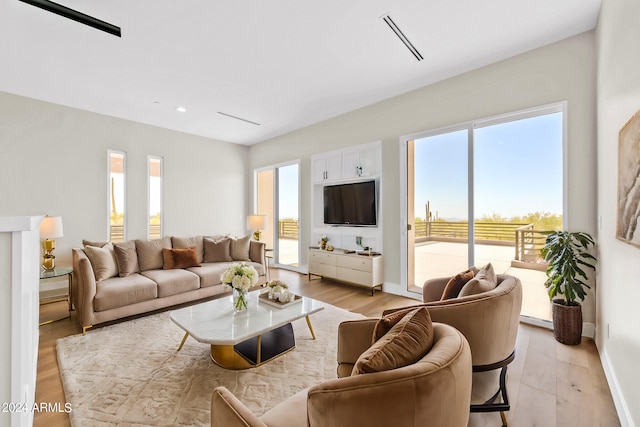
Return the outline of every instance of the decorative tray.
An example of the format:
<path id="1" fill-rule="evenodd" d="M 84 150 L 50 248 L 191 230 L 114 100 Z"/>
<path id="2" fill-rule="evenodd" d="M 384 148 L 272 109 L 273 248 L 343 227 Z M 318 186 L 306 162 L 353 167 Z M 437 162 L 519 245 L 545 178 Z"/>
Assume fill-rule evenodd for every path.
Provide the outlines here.
<path id="1" fill-rule="evenodd" d="M 268 293 L 263 293 L 259 295 L 259 301 L 266 304 L 276 307 L 280 308 L 284 308 L 301 302 L 302 301 L 302 297 L 298 295 L 295 295 L 295 299 L 292 301 L 286 302 L 284 303 L 270 299 L 268 297 Z"/>

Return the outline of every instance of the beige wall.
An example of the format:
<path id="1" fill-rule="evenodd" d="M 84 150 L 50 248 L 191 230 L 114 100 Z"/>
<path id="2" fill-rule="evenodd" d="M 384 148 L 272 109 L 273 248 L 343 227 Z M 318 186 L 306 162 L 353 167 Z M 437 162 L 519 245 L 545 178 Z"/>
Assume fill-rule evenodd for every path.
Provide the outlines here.
<path id="1" fill-rule="evenodd" d="M 58 265 L 71 265 L 71 248 L 80 246 L 82 238 L 97 240 L 107 238 L 108 211 L 107 204 L 107 149 L 127 151 L 127 190 L 128 238 L 147 238 L 147 155 L 163 156 L 164 160 L 164 235 L 188 235 L 206 233 L 223 233 L 246 234 L 247 191 L 249 187 L 246 173 L 247 147 L 185 134 L 0 92 L 0 179 L 2 191 L 0 206 L 0 216 L 16 216 L 46 214 L 63 216 L 64 238 L 57 239 L 56 260 Z"/>
<path id="2" fill-rule="evenodd" d="M 400 257 L 400 159 L 399 136 L 565 100 L 569 103 L 568 117 L 569 161 L 567 170 L 568 226 L 572 229 L 595 233 L 596 180 L 595 169 L 595 49 L 593 32 L 589 32 L 459 76 L 302 129 L 251 147 L 250 154 L 250 167 L 255 168 L 296 158 L 301 158 L 301 189 L 310 189 L 310 155 L 377 140 L 382 140 L 382 180 L 384 228 L 385 282 L 387 291 L 401 293 L 406 291 L 400 284 L 402 261 Z M 309 191 L 302 191 L 302 247 L 308 246 L 310 209 Z M 585 304 L 585 322 L 595 322 L 595 301 L 592 296 Z"/>
<path id="3" fill-rule="evenodd" d="M 640 14 L 640 3 L 636 0 L 604 0 L 597 31 L 598 57 L 598 211 L 602 223 L 598 238 L 599 252 L 597 341 L 618 409 L 618 413 L 631 425 L 640 425 L 640 370 L 637 365 L 640 352 L 640 311 L 637 306 L 640 299 L 640 279 L 634 274 L 640 261 L 640 249 L 616 239 L 618 144 L 618 132 L 624 124 L 640 107 L 640 29 L 637 19 Z"/>

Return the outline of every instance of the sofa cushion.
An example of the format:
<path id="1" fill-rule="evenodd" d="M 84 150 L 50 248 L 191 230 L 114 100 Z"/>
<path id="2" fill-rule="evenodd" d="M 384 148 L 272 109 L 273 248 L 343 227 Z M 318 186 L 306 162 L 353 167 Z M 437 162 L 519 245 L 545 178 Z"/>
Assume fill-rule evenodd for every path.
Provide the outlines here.
<path id="1" fill-rule="evenodd" d="M 475 277 L 465 284 L 457 297 L 462 297 L 487 292 L 493 289 L 497 286 L 497 278 L 491 263 L 488 263 L 486 266 L 479 270 Z"/>
<path id="2" fill-rule="evenodd" d="M 195 274 L 189 271 L 182 269 L 175 269 L 171 270 L 149 270 L 143 272 L 140 274 L 154 281 L 157 285 L 158 292 L 157 294 L 159 298 L 173 295 L 198 289 L 200 285 L 199 277 Z"/>
<path id="3" fill-rule="evenodd" d="M 187 270 L 197 275 L 200 279 L 200 287 L 203 288 L 221 284 L 221 280 L 220 278 L 224 271 L 226 271 L 232 264 L 232 262 L 218 262 L 216 263 L 204 263 L 199 267 L 192 268 L 188 268 Z"/>
<path id="4" fill-rule="evenodd" d="M 198 263 L 204 262 L 204 255 L 203 236 L 197 236 L 193 237 L 171 237 L 172 245 L 173 248 L 183 249 L 186 248 L 195 247 L 197 256 Z"/>
<path id="5" fill-rule="evenodd" d="M 236 261 L 251 261 L 249 254 L 250 246 L 250 236 L 246 236 L 241 238 L 231 238 L 231 257 Z"/>
<path id="6" fill-rule="evenodd" d="M 425 307 L 420 307 L 409 312 L 380 339 L 360 355 L 353 368 L 352 375 L 384 371 L 398 368 L 412 364 L 419 360 L 431 349 L 433 342 L 433 328 L 430 316 Z"/>
<path id="7" fill-rule="evenodd" d="M 307 412 L 307 398 L 309 387 L 300 391 L 266 412 L 260 418 L 261 421 L 268 426 L 304 426 L 308 425 Z"/>
<path id="8" fill-rule="evenodd" d="M 132 274 L 123 278 L 120 277 L 107 279 L 96 284 L 96 291 L 94 303 L 95 312 L 122 307 L 141 302 L 158 298 L 157 287 L 155 282 L 139 274 Z"/>
<path id="9" fill-rule="evenodd" d="M 460 292 L 466 283 L 475 277 L 475 272 L 471 269 L 469 269 L 457 274 L 450 279 L 445 286 L 441 299 L 442 300 L 457 298 Z"/>
<path id="10" fill-rule="evenodd" d="M 181 249 L 165 248 L 162 249 L 163 257 L 163 269 L 167 270 L 172 269 L 179 269 L 191 267 L 199 267 L 200 265 L 195 247 L 188 248 L 179 248 Z"/>
<path id="11" fill-rule="evenodd" d="M 162 248 L 171 248 L 171 241 L 170 237 L 166 237 L 159 239 L 151 240 L 147 241 L 143 240 L 137 240 L 135 241 L 138 257 L 139 267 L 141 271 L 159 269 L 163 269 L 163 261 Z"/>
<path id="12" fill-rule="evenodd" d="M 85 246 L 85 252 L 91 263 L 96 282 L 104 280 L 119 275 L 116 257 L 112 243 L 109 243 L 103 247 L 93 246 Z"/>
<path id="13" fill-rule="evenodd" d="M 221 262 L 229 262 L 234 260 L 231 256 L 231 239 L 226 237 L 221 239 L 217 240 L 210 238 L 204 238 L 204 263 Z"/>
<path id="14" fill-rule="evenodd" d="M 125 277 L 131 274 L 138 273 L 139 271 L 138 259 L 134 240 L 129 242 L 117 243 L 114 244 L 114 250 L 120 277 Z"/>

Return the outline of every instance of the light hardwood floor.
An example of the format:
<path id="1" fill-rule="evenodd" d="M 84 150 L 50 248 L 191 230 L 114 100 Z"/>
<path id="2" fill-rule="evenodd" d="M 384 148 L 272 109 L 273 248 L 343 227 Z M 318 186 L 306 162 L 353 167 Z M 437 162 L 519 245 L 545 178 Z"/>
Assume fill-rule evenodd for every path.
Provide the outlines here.
<path id="1" fill-rule="evenodd" d="M 508 369 L 508 389 L 512 407 L 506 416 L 511 427 L 573 427 L 612 427 L 620 425 L 594 341 L 585 338 L 579 346 L 566 346 L 556 342 L 551 331 L 527 325 L 520 325 L 515 360 Z M 379 316 L 383 309 L 416 304 L 416 300 L 379 292 L 372 297 L 368 290 L 323 280 L 308 280 L 307 276 L 282 270 L 272 269 L 272 279 L 280 278 L 288 283 L 296 293 L 314 298 L 350 311 L 373 317 Z M 56 356 L 55 343 L 58 338 L 81 333 L 73 311 L 70 318 L 41 326 L 36 393 L 36 402 L 59 403 L 64 407 L 65 399 Z M 69 418 L 66 413 L 35 413 L 34 426 L 70 426 Z M 469 426 L 501 426 L 500 416 L 496 413 L 471 414 Z M 40 310 L 41 322 L 64 315 L 66 302 L 43 304 Z"/>

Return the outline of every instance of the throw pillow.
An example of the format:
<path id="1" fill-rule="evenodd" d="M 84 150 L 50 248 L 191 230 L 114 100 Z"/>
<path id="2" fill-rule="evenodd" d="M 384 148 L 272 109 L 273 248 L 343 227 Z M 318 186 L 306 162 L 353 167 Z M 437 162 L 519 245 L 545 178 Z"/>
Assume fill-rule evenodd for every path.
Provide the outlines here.
<path id="1" fill-rule="evenodd" d="M 231 238 L 231 257 L 236 261 L 250 261 L 249 253 L 250 245 L 250 240 L 251 236 L 247 236 L 240 238 Z"/>
<path id="2" fill-rule="evenodd" d="M 227 238 L 224 238 L 220 240 L 215 240 L 208 238 L 204 238 L 204 263 L 217 262 L 230 262 L 234 260 L 231 256 L 231 239 Z"/>
<path id="3" fill-rule="evenodd" d="M 415 363 L 427 354 L 433 344 L 433 329 L 430 316 L 426 308 L 422 307 L 409 312 L 386 334 L 361 355 L 356 362 L 352 371 L 352 375 L 384 371 L 398 368 Z"/>
<path id="4" fill-rule="evenodd" d="M 416 307 L 409 307 L 404 309 L 400 309 L 383 316 L 375 325 L 373 335 L 372 344 L 379 340 L 383 336 L 393 328 L 399 321 L 403 319 L 405 315 L 412 311 L 416 309 Z"/>
<path id="5" fill-rule="evenodd" d="M 200 264 L 198 260 L 196 247 L 192 247 L 190 248 L 179 248 L 175 249 L 169 248 L 163 248 L 162 251 L 164 264 L 162 268 L 166 270 L 171 269 L 178 269 L 192 267 L 200 267 Z"/>
<path id="6" fill-rule="evenodd" d="M 475 274 L 471 269 L 467 270 L 457 274 L 450 279 L 447 283 L 444 289 L 441 299 L 442 300 L 450 299 L 458 297 L 459 293 L 467 282 L 474 278 Z"/>
<path id="7" fill-rule="evenodd" d="M 195 247 L 196 249 L 197 258 L 199 263 L 203 262 L 204 258 L 203 236 L 196 236 L 194 237 L 171 237 L 172 245 L 173 248 L 186 248 Z"/>
<path id="8" fill-rule="evenodd" d="M 479 270 L 475 277 L 465 284 L 457 297 L 462 297 L 487 292 L 493 289 L 497 286 L 497 278 L 491 263 L 488 263 L 486 266 Z"/>
<path id="9" fill-rule="evenodd" d="M 147 241 L 143 240 L 137 240 L 135 241 L 138 257 L 139 267 L 141 271 L 159 269 L 163 269 L 163 259 L 162 248 L 171 248 L 171 239 L 167 237 L 159 239 L 151 240 Z"/>
<path id="10" fill-rule="evenodd" d="M 129 242 L 119 243 L 114 243 L 114 250 L 120 277 L 125 277 L 139 272 L 139 266 L 135 243 L 133 240 Z"/>
<path id="11" fill-rule="evenodd" d="M 82 246 L 84 247 L 86 246 L 103 247 L 110 242 L 106 241 L 91 241 L 82 239 Z"/>
<path id="12" fill-rule="evenodd" d="M 118 267 L 112 243 L 109 243 L 102 247 L 92 246 L 85 246 L 84 250 L 91 263 L 93 269 L 96 282 L 98 282 L 118 275 Z"/>

